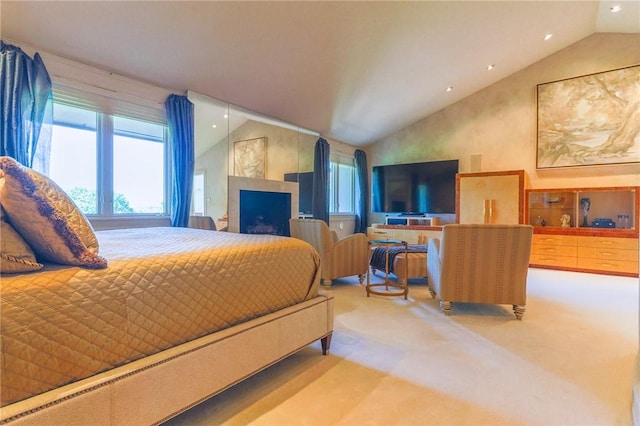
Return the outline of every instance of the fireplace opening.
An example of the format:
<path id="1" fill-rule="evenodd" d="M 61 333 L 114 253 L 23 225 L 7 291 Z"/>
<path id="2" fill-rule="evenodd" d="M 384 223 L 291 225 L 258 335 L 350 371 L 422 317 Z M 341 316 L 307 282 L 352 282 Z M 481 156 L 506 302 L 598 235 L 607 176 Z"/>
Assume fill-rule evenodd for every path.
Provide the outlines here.
<path id="1" fill-rule="evenodd" d="M 249 234 L 266 234 L 286 236 L 290 236 L 289 221 L 291 217 L 291 194 L 284 192 L 254 191 L 252 190 L 240 190 L 239 203 L 239 227 L 240 233 Z"/>

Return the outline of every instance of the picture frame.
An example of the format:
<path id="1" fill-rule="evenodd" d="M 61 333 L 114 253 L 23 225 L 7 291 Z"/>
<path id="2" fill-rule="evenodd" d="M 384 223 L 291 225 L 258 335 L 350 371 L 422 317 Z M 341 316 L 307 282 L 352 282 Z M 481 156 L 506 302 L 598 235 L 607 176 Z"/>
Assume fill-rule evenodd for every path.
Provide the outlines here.
<path id="1" fill-rule="evenodd" d="M 235 141 L 233 149 L 234 155 L 234 176 L 257 178 L 266 179 L 267 163 L 267 137 L 260 137 L 251 139 Z"/>
<path id="2" fill-rule="evenodd" d="M 536 169 L 634 163 L 640 163 L 640 139 L 637 135 L 640 130 L 640 64 L 628 67 L 596 73 L 537 85 L 537 126 Z"/>

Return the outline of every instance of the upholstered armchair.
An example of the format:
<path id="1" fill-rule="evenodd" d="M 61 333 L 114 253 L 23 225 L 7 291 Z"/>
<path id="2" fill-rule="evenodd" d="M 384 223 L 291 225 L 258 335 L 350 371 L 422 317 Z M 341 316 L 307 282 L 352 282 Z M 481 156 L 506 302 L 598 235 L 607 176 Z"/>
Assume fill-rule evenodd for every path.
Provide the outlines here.
<path id="1" fill-rule="evenodd" d="M 443 225 L 441 239 L 431 239 L 428 246 L 427 261 L 428 284 L 432 297 L 440 299 L 440 307 L 445 315 L 450 315 L 453 302 L 500 304 L 512 304 L 516 319 L 522 319 L 525 311 L 526 299 L 526 285 L 533 227 L 526 225 L 465 224 Z"/>
<path id="2" fill-rule="evenodd" d="M 305 241 L 312 245 L 321 256 L 322 268 L 322 285 L 331 286 L 333 279 L 346 276 L 358 275 L 361 285 L 363 281 L 368 268 L 368 258 L 369 250 L 367 236 L 361 232 L 338 239 L 336 233 L 330 230 L 328 226 L 323 220 L 313 219 L 290 219 L 290 228 L 291 236 Z"/>
<path id="3" fill-rule="evenodd" d="M 208 216 L 189 216 L 188 227 L 193 228 L 209 230 L 216 230 L 216 226 L 215 222 L 212 217 Z"/>

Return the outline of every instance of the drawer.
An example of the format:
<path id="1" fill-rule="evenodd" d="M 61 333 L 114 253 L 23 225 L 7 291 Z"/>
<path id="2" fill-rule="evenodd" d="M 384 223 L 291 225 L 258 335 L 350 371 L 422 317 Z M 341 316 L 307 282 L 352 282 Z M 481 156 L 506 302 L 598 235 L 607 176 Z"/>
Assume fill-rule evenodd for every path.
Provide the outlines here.
<path id="1" fill-rule="evenodd" d="M 578 257 L 583 258 L 607 260 L 630 261 L 638 261 L 639 250 L 629 250 L 601 247 L 578 246 Z"/>
<path id="2" fill-rule="evenodd" d="M 545 245 L 533 244 L 531 251 L 532 255 L 549 256 L 553 256 L 576 257 L 578 254 L 578 248 L 575 246 L 567 246 L 549 245 Z"/>
<path id="3" fill-rule="evenodd" d="M 551 266 L 569 268 L 577 268 L 577 257 L 553 256 L 536 254 L 532 254 L 530 258 L 530 264 L 532 265 Z"/>
<path id="4" fill-rule="evenodd" d="M 541 245 L 546 245 L 569 246 L 577 246 L 577 236 L 573 235 L 563 235 L 541 234 L 533 234 L 532 239 L 532 244 Z"/>
<path id="5" fill-rule="evenodd" d="M 578 267 L 581 269 L 597 270 L 601 271 L 620 272 L 636 274 L 638 273 L 638 262 L 637 260 L 633 262 L 611 259 L 613 260 L 604 260 L 584 258 L 578 258 Z"/>
<path id="6" fill-rule="evenodd" d="M 578 236 L 578 245 L 582 246 L 611 248 L 633 250 L 638 250 L 638 238 L 627 238 L 605 237 Z"/>
<path id="7" fill-rule="evenodd" d="M 375 229 L 369 229 L 367 234 L 368 240 L 383 239 L 394 239 L 394 232 L 393 230 L 381 229 L 377 229 L 373 228 Z"/>

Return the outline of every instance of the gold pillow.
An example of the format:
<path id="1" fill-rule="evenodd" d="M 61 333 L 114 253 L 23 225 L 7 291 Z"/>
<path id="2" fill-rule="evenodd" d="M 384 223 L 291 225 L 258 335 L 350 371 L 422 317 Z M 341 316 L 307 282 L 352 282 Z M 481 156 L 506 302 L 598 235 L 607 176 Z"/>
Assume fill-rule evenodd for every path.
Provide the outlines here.
<path id="1" fill-rule="evenodd" d="M 32 248 L 39 260 L 44 260 L 67 265 L 83 266 L 92 269 L 107 268 L 107 260 L 98 255 L 98 243 L 92 227 L 84 215 L 62 189 L 47 177 L 33 170 L 23 166 L 11 157 L 0 157 L 0 203 L 4 208 L 11 223 L 16 230 Z"/>
<path id="2" fill-rule="evenodd" d="M 0 205 L 0 274 L 28 272 L 35 271 L 43 268 L 43 265 L 37 262 L 34 253 L 24 240 L 6 220 L 6 216 L 4 211 Z"/>

